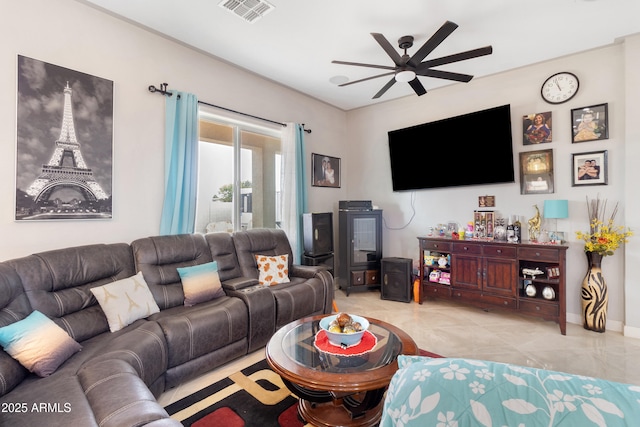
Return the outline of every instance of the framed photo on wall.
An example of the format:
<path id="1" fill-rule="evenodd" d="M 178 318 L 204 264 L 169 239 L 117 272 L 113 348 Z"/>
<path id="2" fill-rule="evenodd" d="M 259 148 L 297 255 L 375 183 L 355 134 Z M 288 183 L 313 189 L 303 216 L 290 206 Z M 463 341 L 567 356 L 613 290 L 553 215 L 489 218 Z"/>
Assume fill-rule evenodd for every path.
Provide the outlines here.
<path id="1" fill-rule="evenodd" d="M 329 187 L 340 188 L 340 158 L 320 154 L 312 153 L 312 185 L 320 187 Z"/>
<path id="2" fill-rule="evenodd" d="M 85 220 L 112 218 L 113 134 L 114 85 L 113 81 L 24 56 L 18 55 L 18 90 L 16 186 L 16 199 L 15 220 L 20 221 Z"/>
<path id="3" fill-rule="evenodd" d="M 572 128 L 572 142 L 575 143 L 598 140 L 608 139 L 608 104 L 605 103 L 571 110 Z"/>
<path id="4" fill-rule="evenodd" d="M 523 116 L 523 144 L 528 145 L 552 142 L 552 112 L 544 112 L 540 113 L 530 114 Z"/>
<path id="5" fill-rule="evenodd" d="M 523 152 L 520 153 L 520 172 L 521 194 L 537 194 L 554 193 L 553 159 L 553 151 L 551 149 L 537 151 Z"/>
<path id="6" fill-rule="evenodd" d="M 608 154 L 607 150 L 590 152 L 578 153 L 572 154 L 572 186 L 601 185 L 607 185 L 608 167 Z"/>

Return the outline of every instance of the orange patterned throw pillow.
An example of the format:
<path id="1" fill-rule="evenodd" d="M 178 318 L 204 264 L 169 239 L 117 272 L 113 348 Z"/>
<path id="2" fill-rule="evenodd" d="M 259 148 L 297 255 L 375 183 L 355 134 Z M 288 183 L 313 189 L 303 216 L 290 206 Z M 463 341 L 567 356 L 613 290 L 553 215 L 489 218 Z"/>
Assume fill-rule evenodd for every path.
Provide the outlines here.
<path id="1" fill-rule="evenodd" d="M 255 255 L 259 272 L 259 284 L 266 286 L 271 286 L 276 284 L 289 282 L 288 269 L 288 254 L 283 255 Z"/>

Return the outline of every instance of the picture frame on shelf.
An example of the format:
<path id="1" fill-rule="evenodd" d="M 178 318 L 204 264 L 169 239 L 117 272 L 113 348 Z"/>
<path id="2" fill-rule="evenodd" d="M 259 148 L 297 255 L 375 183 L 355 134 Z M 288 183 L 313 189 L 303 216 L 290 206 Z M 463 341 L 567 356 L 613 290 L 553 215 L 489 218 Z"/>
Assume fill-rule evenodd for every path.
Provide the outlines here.
<path id="1" fill-rule="evenodd" d="M 321 187 L 327 187 L 340 188 L 340 176 L 341 170 L 340 165 L 341 159 L 336 157 L 314 153 L 312 153 L 312 186 Z"/>
<path id="2" fill-rule="evenodd" d="M 540 113 L 530 114 L 523 116 L 523 145 L 531 145 L 543 143 L 548 143 L 552 142 L 552 112 L 549 111 Z"/>
<path id="3" fill-rule="evenodd" d="M 572 153 L 572 186 L 608 185 L 608 151 L 606 150 L 578 153 Z"/>
<path id="4" fill-rule="evenodd" d="M 571 110 L 572 130 L 572 143 L 578 143 L 591 141 L 608 139 L 608 103 L 594 105 Z"/>
<path id="5" fill-rule="evenodd" d="M 553 153 L 552 149 L 541 150 L 525 152 L 520 152 L 520 172 L 521 194 L 541 194 L 554 193 L 554 176 Z"/>

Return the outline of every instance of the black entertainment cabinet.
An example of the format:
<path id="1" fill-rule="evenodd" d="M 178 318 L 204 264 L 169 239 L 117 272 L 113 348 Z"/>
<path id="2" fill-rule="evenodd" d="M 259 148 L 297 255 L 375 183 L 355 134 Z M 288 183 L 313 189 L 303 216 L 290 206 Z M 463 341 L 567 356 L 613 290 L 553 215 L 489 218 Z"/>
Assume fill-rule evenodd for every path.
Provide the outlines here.
<path id="1" fill-rule="evenodd" d="M 371 208 L 371 201 L 340 201 L 339 220 L 339 265 L 337 277 L 337 284 L 345 291 L 347 296 L 353 291 L 361 291 L 375 289 L 380 289 L 380 261 L 382 257 L 382 210 Z"/>

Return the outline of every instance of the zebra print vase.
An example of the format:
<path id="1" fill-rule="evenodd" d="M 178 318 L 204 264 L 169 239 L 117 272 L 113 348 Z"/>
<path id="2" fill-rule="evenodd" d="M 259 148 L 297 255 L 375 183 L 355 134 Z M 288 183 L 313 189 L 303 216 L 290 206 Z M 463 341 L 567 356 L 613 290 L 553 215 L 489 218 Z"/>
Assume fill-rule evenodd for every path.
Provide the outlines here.
<path id="1" fill-rule="evenodd" d="M 581 296 L 582 300 L 582 307 L 583 325 L 585 329 L 597 332 L 605 333 L 608 301 L 608 292 L 606 283 L 601 270 L 601 264 L 603 256 L 597 253 L 590 252 L 586 252 L 588 265 L 588 270 L 586 275 L 582 282 Z"/>

